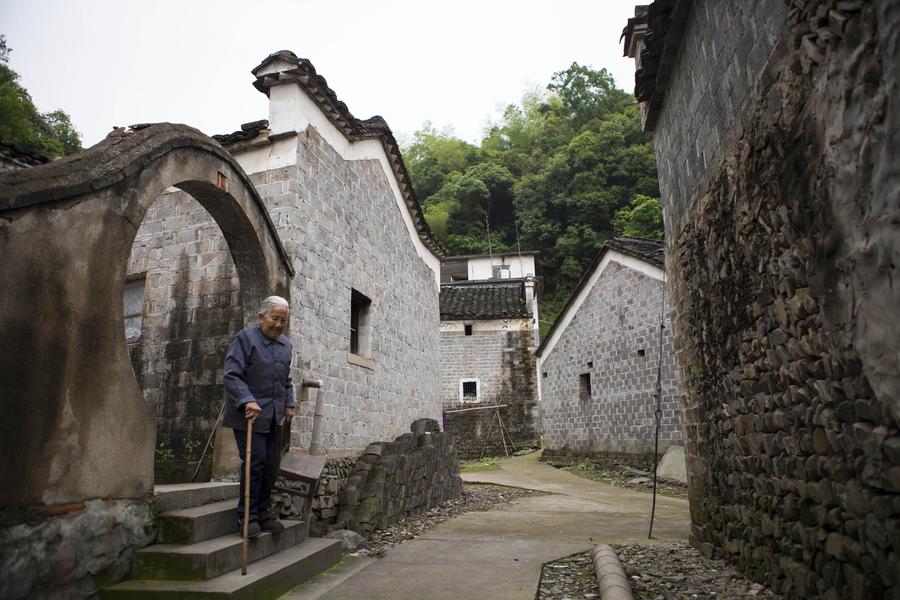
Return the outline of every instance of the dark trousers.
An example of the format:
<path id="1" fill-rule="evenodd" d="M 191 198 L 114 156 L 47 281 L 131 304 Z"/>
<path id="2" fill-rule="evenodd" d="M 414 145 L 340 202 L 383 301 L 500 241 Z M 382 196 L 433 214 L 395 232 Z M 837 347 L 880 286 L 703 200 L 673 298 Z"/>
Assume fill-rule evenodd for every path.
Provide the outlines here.
<path id="1" fill-rule="evenodd" d="M 252 433 L 252 442 L 250 473 L 250 508 L 249 513 L 251 521 L 274 517 L 269 511 L 270 498 L 275 478 L 276 463 L 278 452 L 278 429 L 272 426 L 272 431 L 268 433 Z M 243 519 L 244 513 L 244 498 L 246 463 L 246 448 L 247 434 L 246 430 L 233 430 L 241 462 L 240 481 L 240 492 L 237 510 L 239 519 Z"/>

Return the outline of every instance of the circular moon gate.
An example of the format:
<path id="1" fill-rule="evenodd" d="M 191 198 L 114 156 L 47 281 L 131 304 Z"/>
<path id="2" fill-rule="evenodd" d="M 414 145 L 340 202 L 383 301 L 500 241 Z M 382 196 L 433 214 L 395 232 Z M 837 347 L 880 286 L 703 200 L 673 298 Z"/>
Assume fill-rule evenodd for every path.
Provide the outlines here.
<path id="1" fill-rule="evenodd" d="M 226 239 L 238 273 L 245 322 L 251 322 L 261 298 L 273 293 L 289 298 L 292 267 L 259 195 L 237 162 L 216 141 L 185 125 L 157 124 L 130 130 L 116 130 L 107 139 L 83 153 L 37 167 L 0 175 L 0 392 L 6 416 L 0 425 L 0 451 L 6 458 L 0 467 L 0 480 L 12 484 L 0 487 L 0 507 L 76 502 L 88 498 L 137 498 L 152 492 L 155 424 L 135 379 L 123 339 L 123 288 L 131 246 L 146 212 L 161 193 L 172 186 L 185 190 L 212 215 Z"/>

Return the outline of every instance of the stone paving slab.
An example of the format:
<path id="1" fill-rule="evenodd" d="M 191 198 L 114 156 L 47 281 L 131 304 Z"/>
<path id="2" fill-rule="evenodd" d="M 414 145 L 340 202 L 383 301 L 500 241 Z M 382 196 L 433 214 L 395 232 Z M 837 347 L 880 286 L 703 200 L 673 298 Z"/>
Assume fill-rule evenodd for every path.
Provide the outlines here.
<path id="1" fill-rule="evenodd" d="M 590 545 L 583 544 L 535 543 L 525 540 L 493 539 L 469 540 L 433 539 L 418 539 L 401 544 L 375 563 L 321 597 L 321 600 L 346 600 L 364 598 L 368 600 L 458 600 L 462 598 L 472 598 L 498 600 L 533 600 L 540 576 L 542 564 L 559 557 L 588 549 Z"/>
<path id="2" fill-rule="evenodd" d="M 464 475 L 465 480 L 547 491 L 552 495 L 520 498 L 493 511 L 467 513 L 444 522 L 419 538 L 404 542 L 318 597 L 324 600 L 365 598 L 373 600 L 399 600 L 479 598 L 485 600 L 531 600 L 535 596 L 542 564 L 605 543 L 647 543 L 651 496 L 580 478 L 539 462 L 537 454 L 498 461 L 498 471 Z M 688 502 L 681 499 L 658 497 L 654 533 L 657 540 L 686 540 L 689 530 Z"/>

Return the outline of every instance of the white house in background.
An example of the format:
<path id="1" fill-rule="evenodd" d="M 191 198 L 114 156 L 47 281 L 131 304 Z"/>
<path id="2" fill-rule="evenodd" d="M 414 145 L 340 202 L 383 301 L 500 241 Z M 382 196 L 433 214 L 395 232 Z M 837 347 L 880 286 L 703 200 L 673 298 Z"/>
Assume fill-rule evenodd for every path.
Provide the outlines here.
<path id="1" fill-rule="evenodd" d="M 541 284 L 537 252 L 447 257 L 442 267 L 440 296 L 442 399 L 446 428 L 457 436 L 459 453 L 465 457 L 480 454 L 483 450 L 490 454 L 504 453 L 498 420 L 490 406 L 496 406 L 504 426 L 518 448 L 534 446 L 539 438 L 534 350 L 538 342 L 538 300 Z"/>

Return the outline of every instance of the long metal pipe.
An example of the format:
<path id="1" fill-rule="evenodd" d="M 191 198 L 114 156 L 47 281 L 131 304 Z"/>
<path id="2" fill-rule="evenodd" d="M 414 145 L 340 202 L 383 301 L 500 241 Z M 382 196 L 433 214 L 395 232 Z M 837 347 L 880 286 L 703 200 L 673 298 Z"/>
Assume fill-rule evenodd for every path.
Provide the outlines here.
<path id="1" fill-rule="evenodd" d="M 304 387 L 313 387 L 317 388 L 312 432 L 309 450 L 309 454 L 313 456 L 317 456 L 321 455 L 321 451 L 319 441 L 321 430 L 321 425 L 322 411 L 324 403 L 324 383 L 322 379 L 315 381 L 303 381 Z"/>

